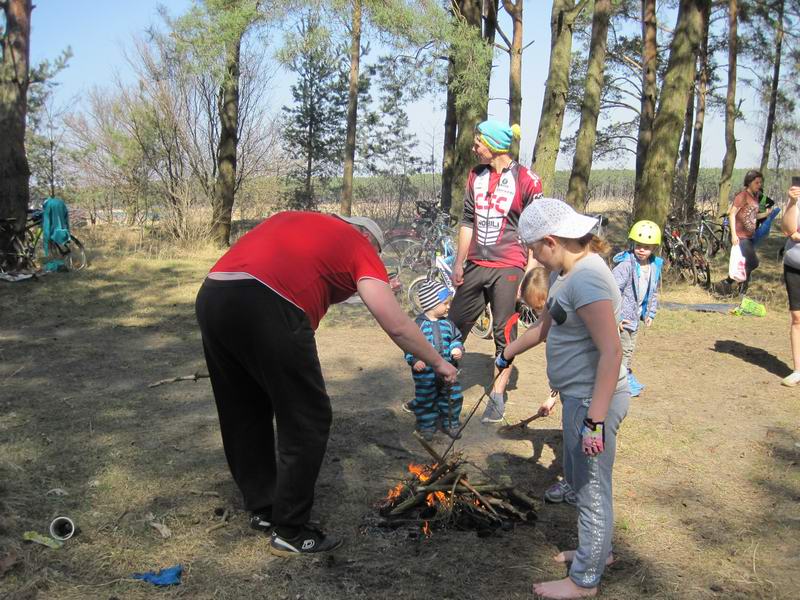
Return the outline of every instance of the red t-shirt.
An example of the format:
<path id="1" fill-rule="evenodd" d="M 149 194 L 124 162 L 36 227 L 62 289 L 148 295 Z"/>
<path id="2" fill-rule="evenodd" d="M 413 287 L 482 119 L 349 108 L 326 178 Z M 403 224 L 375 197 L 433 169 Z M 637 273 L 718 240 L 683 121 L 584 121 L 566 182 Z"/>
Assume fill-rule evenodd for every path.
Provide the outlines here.
<path id="1" fill-rule="evenodd" d="M 329 305 L 344 301 L 356 292 L 359 279 L 371 278 L 388 283 L 388 276 L 385 268 L 374 248 L 352 225 L 332 215 L 306 212 L 283 212 L 270 217 L 245 235 L 211 268 L 212 273 L 246 273 L 257 279 L 306 313 L 313 329 L 317 328 Z"/>

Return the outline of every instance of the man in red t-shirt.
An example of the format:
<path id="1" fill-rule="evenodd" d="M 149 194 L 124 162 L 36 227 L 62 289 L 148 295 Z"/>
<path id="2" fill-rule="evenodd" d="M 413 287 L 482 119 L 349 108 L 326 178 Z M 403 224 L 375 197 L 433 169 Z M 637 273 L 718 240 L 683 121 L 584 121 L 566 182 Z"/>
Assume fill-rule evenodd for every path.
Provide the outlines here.
<path id="1" fill-rule="evenodd" d="M 197 295 L 196 311 L 219 418 L 224 449 L 233 478 L 243 494 L 246 508 L 252 512 L 251 527 L 264 531 L 272 530 L 270 548 L 272 553 L 286 556 L 327 551 L 338 547 L 342 542 L 309 524 L 315 485 L 326 447 L 332 416 L 316 348 L 314 332 L 329 306 L 358 293 L 381 327 L 400 348 L 419 357 L 449 384 L 456 381 L 456 369 L 439 355 L 397 303 L 378 253 L 383 240 L 380 228 L 371 219 L 286 211 L 270 217 L 240 239 L 213 267 Z M 273 417 L 277 432 L 277 458 Z"/>
<path id="2" fill-rule="evenodd" d="M 477 126 L 472 150 L 481 163 L 469 173 L 462 220 L 459 234 L 457 255 L 453 269 L 453 283 L 457 288 L 449 316 L 465 337 L 489 302 L 491 307 L 495 350 L 498 355 L 516 336 L 516 323 L 506 328 L 509 319 L 515 312 L 519 286 L 525 271 L 537 264 L 518 240 L 517 228 L 522 211 L 533 199 L 542 197 L 542 184 L 539 177 L 512 159 L 509 153 L 514 138 L 519 136 L 518 126 L 511 127 L 496 121 L 484 121 Z M 505 391 L 510 375 L 510 369 L 506 369 L 497 376 L 481 421 L 486 424 L 503 421 L 505 409 Z"/>

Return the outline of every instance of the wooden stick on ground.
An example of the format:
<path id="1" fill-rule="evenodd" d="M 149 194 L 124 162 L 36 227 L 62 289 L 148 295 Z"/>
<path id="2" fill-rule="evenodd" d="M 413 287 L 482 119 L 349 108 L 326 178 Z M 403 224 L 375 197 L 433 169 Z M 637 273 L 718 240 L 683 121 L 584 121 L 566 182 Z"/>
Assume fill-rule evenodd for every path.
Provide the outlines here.
<path id="1" fill-rule="evenodd" d="M 154 388 L 166 384 L 183 381 L 198 381 L 199 379 L 208 378 L 210 377 L 208 373 L 197 372 L 192 375 L 182 376 L 161 380 L 148 385 L 149 388 Z"/>
<path id="2" fill-rule="evenodd" d="M 460 483 L 464 485 L 467 489 L 471 491 L 484 506 L 496 516 L 500 516 L 498 514 L 488 501 L 481 495 L 479 491 L 472 486 L 463 475 L 460 479 Z"/>
<path id="3" fill-rule="evenodd" d="M 206 529 L 206 533 L 210 533 L 219 529 L 226 526 L 227 524 L 229 514 L 229 510 L 226 508 L 224 511 L 220 522 Z"/>
<path id="4" fill-rule="evenodd" d="M 423 447 L 433 458 L 438 465 L 441 465 L 443 462 L 443 458 L 436 451 L 426 440 L 422 438 L 419 432 L 415 431 L 414 435 L 418 441 Z"/>

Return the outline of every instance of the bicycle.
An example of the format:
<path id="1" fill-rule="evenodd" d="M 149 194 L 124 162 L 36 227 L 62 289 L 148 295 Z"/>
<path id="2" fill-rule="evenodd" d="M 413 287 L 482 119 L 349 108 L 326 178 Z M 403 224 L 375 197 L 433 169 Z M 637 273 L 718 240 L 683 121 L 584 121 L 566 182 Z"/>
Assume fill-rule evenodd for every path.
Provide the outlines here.
<path id="1" fill-rule="evenodd" d="M 684 240 L 690 248 L 694 248 L 701 252 L 709 261 L 721 250 L 728 252 L 731 246 L 729 216 L 723 215 L 720 223 L 713 219 L 709 213 L 700 213 L 697 222 L 686 224 L 689 229 L 683 235 Z"/>
<path id="2" fill-rule="evenodd" d="M 15 218 L 0 219 L 0 229 L 10 234 L 12 252 L 5 252 L 0 261 L 0 272 L 21 271 L 40 271 L 39 261 L 48 255 L 39 255 L 37 251 L 40 246 L 43 234 L 42 224 L 43 220 L 43 211 L 39 209 L 28 209 L 26 224 L 22 232 L 14 231 Z M 79 271 L 86 267 L 87 261 L 84 245 L 75 235 L 71 234 L 69 240 L 62 244 L 51 241 L 49 247 L 53 258 L 63 261 L 66 268 L 71 271 Z"/>
<path id="3" fill-rule="evenodd" d="M 455 286 L 452 281 L 452 268 L 456 255 L 453 243 L 449 236 L 440 234 L 433 248 L 427 248 L 428 269 L 425 274 L 417 277 L 410 283 L 407 294 L 413 313 L 421 313 L 422 309 L 418 299 L 418 291 L 421 285 L 427 280 L 437 280 L 447 288 L 451 295 L 455 295 Z M 487 304 L 482 314 L 471 329 L 471 333 L 483 339 L 490 337 L 492 330 L 492 319 L 490 309 Z"/>
<path id="4" fill-rule="evenodd" d="M 662 251 L 666 262 L 664 270 L 664 279 L 670 281 L 677 282 L 681 281 L 693 285 L 697 284 L 707 288 L 711 282 L 710 267 L 707 257 L 697 248 L 691 248 L 683 238 L 677 226 L 667 221 L 664 227 L 664 233 L 662 243 Z"/>

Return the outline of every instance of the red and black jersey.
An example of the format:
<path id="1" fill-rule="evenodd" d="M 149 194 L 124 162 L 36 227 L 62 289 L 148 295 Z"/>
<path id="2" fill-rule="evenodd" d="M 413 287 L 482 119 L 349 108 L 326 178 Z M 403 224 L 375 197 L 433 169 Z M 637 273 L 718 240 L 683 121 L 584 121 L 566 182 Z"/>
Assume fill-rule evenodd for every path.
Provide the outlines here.
<path id="1" fill-rule="evenodd" d="M 305 312 L 314 330 L 330 305 L 344 301 L 356 292 L 359 279 L 370 278 L 389 283 L 386 269 L 370 242 L 351 225 L 336 216 L 309 212 L 281 212 L 267 219 L 240 239 L 210 270 L 215 273 L 245 273 L 256 279 Z"/>
<path id="2" fill-rule="evenodd" d="M 513 162 L 499 174 L 486 165 L 480 165 L 472 169 L 468 177 L 462 224 L 474 229 L 467 259 L 482 266 L 495 267 L 517 267 L 524 268 L 527 262 L 527 252 L 518 239 L 518 224 L 521 213 L 532 200 L 543 196 L 541 179 L 519 163 Z"/>

